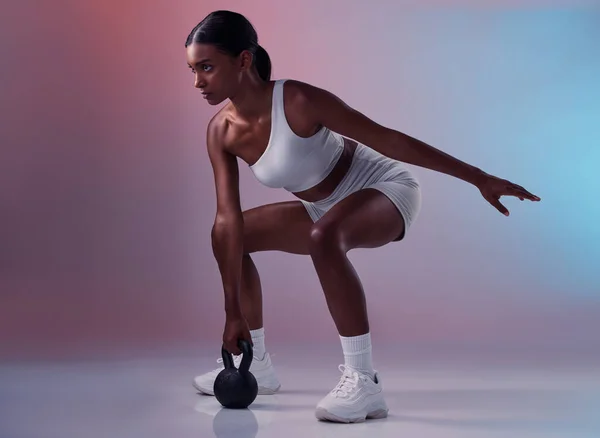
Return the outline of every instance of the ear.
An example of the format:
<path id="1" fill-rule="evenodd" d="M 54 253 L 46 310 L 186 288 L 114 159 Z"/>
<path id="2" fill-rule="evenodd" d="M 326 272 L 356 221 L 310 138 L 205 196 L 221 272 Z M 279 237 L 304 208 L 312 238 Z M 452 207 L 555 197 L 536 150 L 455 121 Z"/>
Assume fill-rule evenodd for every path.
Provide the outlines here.
<path id="1" fill-rule="evenodd" d="M 253 55 L 250 51 L 246 50 L 244 50 L 239 54 L 238 58 L 239 66 L 241 70 L 241 71 L 245 71 L 249 70 L 252 66 L 253 60 Z"/>

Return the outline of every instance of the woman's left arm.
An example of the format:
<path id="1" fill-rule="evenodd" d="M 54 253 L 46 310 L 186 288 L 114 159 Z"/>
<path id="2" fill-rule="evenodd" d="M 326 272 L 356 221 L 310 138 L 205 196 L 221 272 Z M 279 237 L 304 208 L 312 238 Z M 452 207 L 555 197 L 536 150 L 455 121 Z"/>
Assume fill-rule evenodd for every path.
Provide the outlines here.
<path id="1" fill-rule="evenodd" d="M 346 104 L 331 92 L 303 83 L 300 87 L 307 107 L 307 113 L 318 123 L 342 135 L 353 139 L 393 159 L 446 174 L 455 177 L 472 184 L 479 189 L 484 198 L 502 213 L 508 216 L 508 211 L 498 200 L 502 195 L 515 196 L 522 200 L 540 201 L 540 198 L 532 194 L 522 187 L 511 182 L 491 175 L 446 153 L 408 135 L 393 129 L 382 126 Z"/>

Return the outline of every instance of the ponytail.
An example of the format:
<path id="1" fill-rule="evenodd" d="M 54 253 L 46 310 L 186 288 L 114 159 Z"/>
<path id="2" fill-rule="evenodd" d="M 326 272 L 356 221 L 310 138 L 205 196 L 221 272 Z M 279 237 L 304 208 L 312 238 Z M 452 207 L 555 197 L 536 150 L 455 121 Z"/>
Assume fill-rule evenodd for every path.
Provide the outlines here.
<path id="1" fill-rule="evenodd" d="M 270 80 L 272 67 L 270 58 L 266 50 L 258 44 L 254 55 L 255 59 L 254 62 L 258 73 L 261 79 L 266 82 Z"/>

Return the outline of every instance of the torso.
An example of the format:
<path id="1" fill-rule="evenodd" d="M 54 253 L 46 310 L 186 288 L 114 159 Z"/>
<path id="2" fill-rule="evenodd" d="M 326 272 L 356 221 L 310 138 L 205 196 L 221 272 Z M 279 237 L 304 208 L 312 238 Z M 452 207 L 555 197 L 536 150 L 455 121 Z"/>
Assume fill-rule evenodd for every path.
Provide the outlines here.
<path id="1" fill-rule="evenodd" d="M 224 142 L 226 150 L 251 166 L 262 156 L 268 143 L 271 130 L 271 112 L 269 111 L 257 121 L 250 122 L 242 119 L 235 114 L 233 107 L 230 102 L 218 112 L 219 123 L 224 130 Z M 306 190 L 292 193 L 297 197 L 306 201 L 313 202 L 330 196 L 349 169 L 357 144 L 354 140 L 344 138 L 344 150 L 340 158 L 331 172 L 325 179 L 315 186 Z M 310 137 L 319 131 L 321 127 L 310 122 L 305 111 L 301 110 L 300 105 L 294 94 L 296 85 L 295 81 L 287 81 L 284 93 L 284 101 L 285 115 L 289 126 L 294 133 L 301 137 Z M 274 82 L 271 83 L 270 97 L 272 92 Z"/>

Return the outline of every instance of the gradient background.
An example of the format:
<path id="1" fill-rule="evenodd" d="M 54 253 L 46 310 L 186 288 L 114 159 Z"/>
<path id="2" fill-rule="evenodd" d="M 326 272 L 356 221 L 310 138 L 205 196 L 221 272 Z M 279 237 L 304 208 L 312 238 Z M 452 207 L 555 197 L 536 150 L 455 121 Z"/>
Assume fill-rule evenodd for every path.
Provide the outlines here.
<path id="1" fill-rule="evenodd" d="M 517 183 L 543 198 L 540 204 L 502 198 L 512 215 L 504 218 L 465 182 L 421 168 L 411 167 L 423 185 L 423 209 L 405 242 L 374 250 L 356 250 L 350 253 L 367 293 L 373 341 L 382 348 L 403 345 L 587 351 L 599 348 L 600 318 L 600 176 L 600 10 L 590 2 L 567 2 L 569 10 L 536 2 L 416 2 L 306 1 L 297 3 L 269 1 L 70 1 L 44 2 L 28 0 L 5 6 L 0 21 L 0 112 L 0 352 L 2 359 L 84 356 L 111 350 L 209 344 L 218 352 L 224 320 L 221 279 L 211 251 L 209 235 L 215 211 L 213 178 L 204 143 L 207 122 L 217 109 L 203 102 L 186 65 L 184 42 L 189 31 L 212 9 L 235 9 L 250 18 L 273 62 L 273 78 L 295 78 L 327 89 L 379 123 L 407 133 L 491 173 Z M 254 254 L 263 284 L 266 342 L 337 341 L 337 335 L 309 257 L 278 253 Z M 240 161 L 243 208 L 294 198 L 288 192 L 262 187 Z"/>

